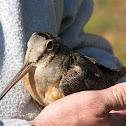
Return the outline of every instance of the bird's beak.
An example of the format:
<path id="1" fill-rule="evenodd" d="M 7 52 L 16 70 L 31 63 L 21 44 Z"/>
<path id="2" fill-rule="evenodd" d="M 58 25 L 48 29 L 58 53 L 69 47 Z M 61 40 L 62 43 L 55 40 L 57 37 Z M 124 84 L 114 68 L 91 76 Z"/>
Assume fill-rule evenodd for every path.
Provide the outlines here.
<path id="1" fill-rule="evenodd" d="M 27 61 L 25 63 L 20 70 L 16 75 L 10 82 L 2 92 L 0 95 L 0 100 L 4 97 L 9 90 L 21 79 L 22 79 L 22 77 L 26 75 L 31 69 L 33 66 L 34 68 L 34 64 L 30 63 Z"/>

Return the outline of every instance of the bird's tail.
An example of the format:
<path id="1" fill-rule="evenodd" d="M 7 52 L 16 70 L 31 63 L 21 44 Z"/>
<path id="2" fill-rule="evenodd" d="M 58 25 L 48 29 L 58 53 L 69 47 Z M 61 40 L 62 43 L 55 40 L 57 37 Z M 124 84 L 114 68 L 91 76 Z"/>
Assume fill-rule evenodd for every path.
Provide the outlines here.
<path id="1" fill-rule="evenodd" d="M 110 75 L 112 75 L 114 80 L 117 82 L 123 77 L 126 75 L 126 66 L 120 68 L 110 69 L 112 70 L 112 74 Z"/>

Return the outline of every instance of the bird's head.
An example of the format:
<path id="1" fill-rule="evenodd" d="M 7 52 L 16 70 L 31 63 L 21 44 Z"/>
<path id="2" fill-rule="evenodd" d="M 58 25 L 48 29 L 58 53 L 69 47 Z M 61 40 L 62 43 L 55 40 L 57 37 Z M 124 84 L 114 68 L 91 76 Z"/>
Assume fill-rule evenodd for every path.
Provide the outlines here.
<path id="1" fill-rule="evenodd" d="M 25 58 L 25 62 L 23 66 L 22 66 L 20 70 L 12 80 L 3 91 L 0 95 L 0 101 L 10 89 L 24 76 L 29 72 L 30 72 L 31 68 L 36 67 L 36 63 L 37 63 L 46 55 L 57 52 L 57 51 L 59 48 L 61 44 L 60 38 L 53 37 L 53 36 L 48 33 L 43 32 L 41 33 L 34 33 L 30 38 L 27 45 L 28 47 Z"/>
<path id="2" fill-rule="evenodd" d="M 61 44 L 61 41 L 59 37 L 55 38 L 57 37 L 54 37 L 48 33 L 42 32 L 40 33 L 33 33 L 29 40 L 27 45 L 28 47 L 26 54 L 25 59 L 32 63 L 36 63 L 40 61 L 38 60 L 40 60 L 46 55 L 57 52 L 57 51 L 59 48 Z"/>

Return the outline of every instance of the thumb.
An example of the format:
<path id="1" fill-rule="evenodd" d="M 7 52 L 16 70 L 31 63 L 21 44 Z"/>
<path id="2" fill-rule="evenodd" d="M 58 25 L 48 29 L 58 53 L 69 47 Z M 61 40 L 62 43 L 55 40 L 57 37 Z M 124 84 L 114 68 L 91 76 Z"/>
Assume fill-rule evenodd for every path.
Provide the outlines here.
<path id="1" fill-rule="evenodd" d="M 122 110 L 126 109 L 126 82 L 118 84 L 116 84 L 116 85 L 109 88 L 101 91 L 104 96 L 106 96 L 105 103 L 108 109 L 108 111 L 115 110 Z"/>

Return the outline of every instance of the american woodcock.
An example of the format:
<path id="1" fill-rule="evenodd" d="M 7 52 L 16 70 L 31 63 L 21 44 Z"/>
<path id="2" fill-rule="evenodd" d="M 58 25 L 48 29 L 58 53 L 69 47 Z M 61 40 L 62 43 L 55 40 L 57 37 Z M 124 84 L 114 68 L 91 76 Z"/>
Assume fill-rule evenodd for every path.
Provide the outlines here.
<path id="1" fill-rule="evenodd" d="M 45 106 L 55 101 L 56 100 L 61 98 L 72 93 L 73 93 L 85 90 L 94 90 L 107 88 L 115 84 L 119 81 L 119 79 L 126 75 L 126 67 L 118 68 L 114 69 L 108 68 L 104 66 L 99 63 L 94 59 L 82 54 L 76 52 L 72 49 L 62 44 L 59 38 L 54 37 L 48 33 L 34 33 L 28 42 L 28 48 L 26 53 L 24 66 L 23 66 L 19 72 L 9 84 L 6 88 L 2 93 L 0 97 L 0 99 L 8 92 L 13 85 L 15 85 L 23 76 L 23 81 L 26 88 L 34 99 L 40 104 L 40 105 Z"/>

